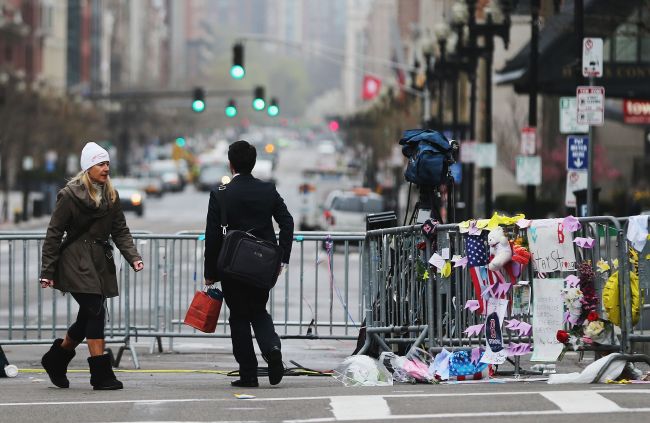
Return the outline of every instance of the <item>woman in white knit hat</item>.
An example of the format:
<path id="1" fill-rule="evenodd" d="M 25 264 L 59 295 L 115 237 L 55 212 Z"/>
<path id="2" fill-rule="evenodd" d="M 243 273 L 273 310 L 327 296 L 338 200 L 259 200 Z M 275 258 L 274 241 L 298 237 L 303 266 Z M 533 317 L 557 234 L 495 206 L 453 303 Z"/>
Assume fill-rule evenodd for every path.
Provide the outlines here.
<path id="1" fill-rule="evenodd" d="M 90 382 L 95 390 L 121 389 L 124 385 L 115 377 L 109 355 L 105 354 L 104 332 L 106 312 L 105 298 L 118 296 L 118 287 L 112 247 L 109 243 L 109 236 L 135 271 L 144 269 L 143 261 L 136 249 L 122 210 L 117 192 L 112 185 L 109 176 L 109 153 L 94 142 L 88 142 L 82 150 L 80 161 L 82 170 L 58 193 L 57 202 L 50 221 L 42 250 L 42 262 L 40 282 L 42 288 L 52 287 L 65 293 L 70 293 L 80 306 L 76 321 L 71 325 L 63 339 L 56 339 L 50 349 L 42 358 L 42 364 L 53 384 L 61 388 L 68 388 L 67 367 L 75 354 L 75 349 L 85 338 L 90 354 L 88 361 L 91 375 Z"/>

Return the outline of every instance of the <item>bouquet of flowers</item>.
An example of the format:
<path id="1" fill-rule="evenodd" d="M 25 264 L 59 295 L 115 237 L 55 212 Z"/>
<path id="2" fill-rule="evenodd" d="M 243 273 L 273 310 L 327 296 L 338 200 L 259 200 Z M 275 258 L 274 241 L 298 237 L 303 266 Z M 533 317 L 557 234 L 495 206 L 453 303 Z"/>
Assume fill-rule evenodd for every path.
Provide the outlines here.
<path id="1" fill-rule="evenodd" d="M 565 321 L 567 321 L 571 326 L 575 326 L 578 322 L 581 316 L 582 312 L 582 301 L 584 296 L 580 288 L 576 287 L 567 287 L 562 290 L 561 295 L 565 305 L 568 311 L 565 316 Z"/>
<path id="2" fill-rule="evenodd" d="M 561 330 L 557 330 L 556 339 L 560 342 L 573 349 L 574 351 L 585 345 L 597 344 L 608 344 L 610 339 L 613 328 L 612 323 L 606 320 L 600 318 L 597 312 L 591 311 L 581 325 L 574 325 L 569 331 Z"/>

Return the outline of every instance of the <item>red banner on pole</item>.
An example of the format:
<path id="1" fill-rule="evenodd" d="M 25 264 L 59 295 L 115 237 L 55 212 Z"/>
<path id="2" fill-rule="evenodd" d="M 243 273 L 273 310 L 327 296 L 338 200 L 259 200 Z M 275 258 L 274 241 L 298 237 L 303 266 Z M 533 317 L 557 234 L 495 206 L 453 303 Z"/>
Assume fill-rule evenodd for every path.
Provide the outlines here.
<path id="1" fill-rule="evenodd" d="M 378 78 L 369 75 L 365 75 L 363 80 L 362 95 L 362 100 L 371 100 L 378 95 L 381 87 L 381 80 Z"/>
<path id="2" fill-rule="evenodd" d="M 650 101 L 645 100 L 635 100 L 625 99 L 623 102 L 623 106 L 624 122 L 631 124 L 650 124 Z"/>

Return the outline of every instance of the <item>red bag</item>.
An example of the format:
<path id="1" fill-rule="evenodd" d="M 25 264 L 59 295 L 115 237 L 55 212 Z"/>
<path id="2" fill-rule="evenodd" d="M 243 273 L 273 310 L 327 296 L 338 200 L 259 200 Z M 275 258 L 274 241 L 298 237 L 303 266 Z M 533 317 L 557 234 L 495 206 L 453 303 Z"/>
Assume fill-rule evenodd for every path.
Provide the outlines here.
<path id="1" fill-rule="evenodd" d="M 211 295 L 204 291 L 197 291 L 187 311 L 184 321 L 184 323 L 192 327 L 205 333 L 214 333 L 220 313 L 223 295 L 220 290 L 216 289 L 217 293 Z"/>

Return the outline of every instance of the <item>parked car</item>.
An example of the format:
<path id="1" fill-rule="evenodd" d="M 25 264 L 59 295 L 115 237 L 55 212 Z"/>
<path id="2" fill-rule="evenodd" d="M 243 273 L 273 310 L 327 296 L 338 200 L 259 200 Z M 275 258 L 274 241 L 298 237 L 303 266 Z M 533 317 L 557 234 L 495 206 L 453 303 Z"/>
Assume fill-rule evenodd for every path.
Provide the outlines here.
<path id="1" fill-rule="evenodd" d="M 227 163 L 211 163 L 202 166 L 199 173 L 196 183 L 197 189 L 204 191 L 209 191 L 214 189 L 221 184 L 226 184 L 230 182 L 232 176 Z"/>
<path id="2" fill-rule="evenodd" d="M 144 192 L 141 188 L 141 183 L 139 180 L 132 178 L 111 178 L 111 182 L 116 190 L 118 191 L 122 208 L 125 212 L 134 211 L 140 218 L 144 213 L 144 202 L 146 194 Z"/>
<path id="3" fill-rule="evenodd" d="M 337 190 L 333 191 L 328 195 L 323 212 L 322 220 L 323 222 L 322 226 L 325 231 L 338 232 L 361 232 L 365 231 L 365 219 L 367 214 L 380 212 L 384 211 L 384 202 L 382 197 L 378 194 L 373 192 L 368 188 L 356 188 L 349 190 Z"/>

